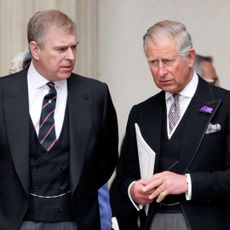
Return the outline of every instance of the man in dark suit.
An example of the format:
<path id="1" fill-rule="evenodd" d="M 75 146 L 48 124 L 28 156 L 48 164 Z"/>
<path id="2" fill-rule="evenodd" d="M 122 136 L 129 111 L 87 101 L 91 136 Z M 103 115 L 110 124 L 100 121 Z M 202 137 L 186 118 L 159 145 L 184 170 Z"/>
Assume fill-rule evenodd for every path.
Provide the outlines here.
<path id="1" fill-rule="evenodd" d="M 60 229 L 77 230 L 85 230 L 100 229 L 100 221 L 98 199 L 98 189 L 107 182 L 114 170 L 118 155 L 117 151 L 118 139 L 116 113 L 106 84 L 72 73 L 75 63 L 78 42 L 76 35 L 76 25 L 68 16 L 59 11 L 53 10 L 37 12 L 30 20 L 28 24 L 28 41 L 32 59 L 29 69 L 4 77 L 0 79 L 0 188 L 0 229 L 15 230 L 56 230 Z M 40 121 L 40 114 L 45 114 L 44 119 Z M 43 105 L 43 98 L 48 101 Z M 53 108 L 47 113 L 48 108 Z"/>
<path id="2" fill-rule="evenodd" d="M 134 206 L 132 204 L 126 197 L 122 196 L 121 192 L 119 188 L 119 183 L 117 176 L 116 176 L 113 181 L 110 188 L 110 200 L 113 218 L 114 216 L 117 220 L 119 226 L 119 230 L 138 230 L 138 220 L 139 214 L 136 210 Z M 116 169 L 116 173 L 118 176 L 121 168 L 122 167 L 117 167 Z"/>
<path id="3" fill-rule="evenodd" d="M 123 148 L 119 164 L 121 168 L 117 175 L 122 192 L 139 211 L 143 206 L 150 205 L 145 210 L 147 214 L 146 220 L 141 229 L 168 230 L 202 230 L 206 229 L 215 230 L 228 230 L 230 225 L 230 102 L 230 92 L 209 84 L 195 73 L 193 68 L 195 57 L 195 52 L 192 45 L 191 37 L 182 23 L 171 21 L 161 21 L 149 28 L 144 36 L 144 48 L 154 82 L 162 91 L 143 102 L 133 107 L 129 116 Z M 142 137 L 155 153 L 155 164 L 151 166 L 154 174 L 148 178 L 141 178 L 139 160 L 135 124 L 139 126 Z"/>

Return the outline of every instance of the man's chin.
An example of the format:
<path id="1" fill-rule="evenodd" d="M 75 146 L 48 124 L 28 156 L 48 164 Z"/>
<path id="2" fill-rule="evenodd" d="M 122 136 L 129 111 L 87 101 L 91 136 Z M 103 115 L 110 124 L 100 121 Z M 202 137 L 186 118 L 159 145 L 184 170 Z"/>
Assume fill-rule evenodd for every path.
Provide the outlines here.
<path id="1" fill-rule="evenodd" d="M 167 85 L 169 86 L 162 86 L 161 89 L 166 92 L 173 93 L 177 92 L 176 91 L 176 88 L 173 86 L 171 85 Z"/>
<path id="2" fill-rule="evenodd" d="M 61 80 L 68 79 L 70 77 L 72 72 L 67 72 L 69 73 L 64 73 L 60 74 L 57 76 L 57 80 Z"/>

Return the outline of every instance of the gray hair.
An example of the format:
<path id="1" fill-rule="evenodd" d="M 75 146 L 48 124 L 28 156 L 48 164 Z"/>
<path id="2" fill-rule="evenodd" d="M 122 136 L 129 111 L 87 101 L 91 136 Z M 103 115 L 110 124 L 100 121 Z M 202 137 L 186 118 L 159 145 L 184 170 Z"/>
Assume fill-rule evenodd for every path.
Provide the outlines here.
<path id="1" fill-rule="evenodd" d="M 143 35 L 144 50 L 146 53 L 147 44 L 149 41 L 156 42 L 158 41 L 166 38 L 171 39 L 175 39 L 177 52 L 183 57 L 187 57 L 189 51 L 193 46 L 191 36 L 187 30 L 185 25 L 179 22 L 173 21 L 166 20 L 158 22 L 149 28 L 144 36 Z"/>
<path id="2" fill-rule="evenodd" d="M 45 44 L 46 40 L 46 34 L 50 27 L 54 26 L 54 27 L 73 32 L 76 32 L 76 24 L 65 14 L 57 10 L 47 10 L 43 11 L 39 11 L 35 13 L 29 21 L 27 27 L 27 35 L 28 43 L 32 41 L 36 41 L 38 45 L 42 47 Z"/>

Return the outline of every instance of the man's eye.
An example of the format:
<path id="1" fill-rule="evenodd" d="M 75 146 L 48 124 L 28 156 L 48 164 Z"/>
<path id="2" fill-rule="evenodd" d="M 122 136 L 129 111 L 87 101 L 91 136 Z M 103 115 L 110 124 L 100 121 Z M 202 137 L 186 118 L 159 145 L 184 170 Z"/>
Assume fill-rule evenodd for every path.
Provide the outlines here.
<path id="1" fill-rule="evenodd" d="M 152 66 L 153 65 L 155 67 L 157 67 L 159 65 L 159 61 L 155 60 L 151 60 L 150 62 Z"/>
<path id="2" fill-rule="evenodd" d="M 75 45 L 71 46 L 72 51 L 73 50 L 76 50 L 77 49 L 77 45 Z"/>
<path id="3" fill-rule="evenodd" d="M 65 47 L 59 47 L 57 50 L 61 52 L 65 51 L 67 48 Z"/>
<path id="4" fill-rule="evenodd" d="M 169 66 L 173 65 L 175 61 L 173 60 L 168 59 L 161 61 L 168 66 Z"/>

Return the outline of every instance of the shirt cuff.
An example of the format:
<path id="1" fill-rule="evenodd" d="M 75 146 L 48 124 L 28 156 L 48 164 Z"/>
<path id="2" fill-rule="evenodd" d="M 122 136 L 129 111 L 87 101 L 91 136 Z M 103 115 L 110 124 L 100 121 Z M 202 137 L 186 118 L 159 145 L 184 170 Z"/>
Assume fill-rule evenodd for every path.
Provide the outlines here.
<path id="1" fill-rule="evenodd" d="M 186 179 L 188 186 L 188 190 L 185 194 L 186 201 L 187 199 L 188 201 L 192 199 L 192 185 L 191 178 L 190 174 L 184 174 L 186 175 Z"/>
<path id="2" fill-rule="evenodd" d="M 130 184 L 128 188 L 128 195 L 130 200 L 138 212 L 139 211 L 143 208 L 143 205 L 140 205 L 139 203 L 139 205 L 135 203 L 135 202 L 132 198 L 130 193 L 131 187 L 136 181 L 134 181 L 131 183 Z"/>

